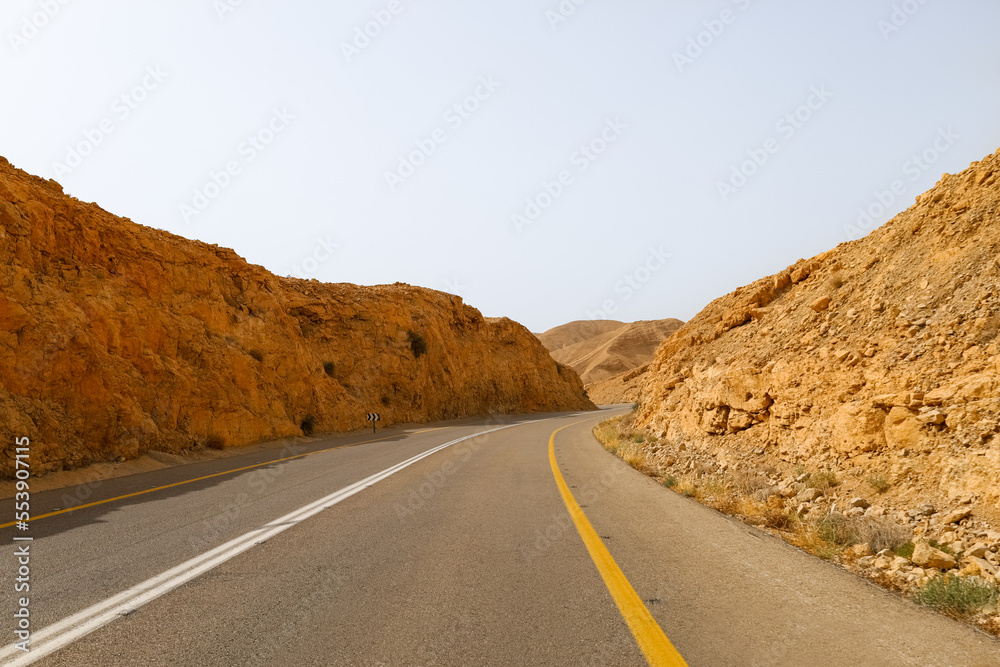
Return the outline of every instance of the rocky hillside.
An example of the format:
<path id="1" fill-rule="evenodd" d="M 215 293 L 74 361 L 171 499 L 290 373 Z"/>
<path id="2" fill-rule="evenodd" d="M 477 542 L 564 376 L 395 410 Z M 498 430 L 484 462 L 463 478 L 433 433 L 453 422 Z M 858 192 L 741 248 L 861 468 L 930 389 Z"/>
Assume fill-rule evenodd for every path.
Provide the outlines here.
<path id="1" fill-rule="evenodd" d="M 993 154 L 957 175 L 947 175 L 906 211 L 865 238 L 846 243 L 715 300 L 660 347 L 642 391 L 637 421 L 666 450 L 678 452 L 690 469 L 771 467 L 772 474 L 785 474 L 795 466 L 830 469 L 843 477 L 842 496 L 861 490 L 868 496 L 878 493 L 863 480 L 885 492 L 876 502 L 897 511 L 932 506 L 943 512 L 965 500 L 974 517 L 998 517 L 1000 504 L 1000 367 L 1000 154 Z"/>
<path id="2" fill-rule="evenodd" d="M 78 467 L 93 462 L 134 458 L 145 450 L 181 451 L 202 444 L 235 446 L 263 439 L 362 428 L 366 411 L 380 411 L 384 425 L 482 414 L 591 409 L 577 374 L 558 366 L 530 331 L 507 319 L 486 319 L 456 296 L 403 285 L 365 287 L 281 278 L 244 261 L 232 251 L 141 226 L 65 195 L 59 185 L 29 175 L 0 160 L 0 411 L 6 455 L 0 463 L 0 476 L 10 477 L 14 437 L 31 436 L 33 473 Z"/>
<path id="3" fill-rule="evenodd" d="M 684 324 L 679 319 L 666 319 L 628 323 L 607 320 L 579 321 L 560 326 L 538 336 L 550 351 L 554 359 L 579 373 L 592 400 L 600 404 L 631 402 L 636 400 L 639 379 L 646 370 L 660 344 Z"/>

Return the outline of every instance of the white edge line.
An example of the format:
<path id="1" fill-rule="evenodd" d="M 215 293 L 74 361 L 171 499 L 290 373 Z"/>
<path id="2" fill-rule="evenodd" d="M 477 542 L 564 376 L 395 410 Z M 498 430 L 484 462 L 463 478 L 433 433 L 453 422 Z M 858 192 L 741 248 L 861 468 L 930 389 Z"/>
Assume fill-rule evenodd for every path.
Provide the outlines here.
<path id="1" fill-rule="evenodd" d="M 214 548 L 120 593 L 69 616 L 32 634 L 30 652 L 23 652 L 14 642 L 0 649 L 0 660 L 18 656 L 3 663 L 12 667 L 30 664 L 74 642 L 118 618 L 123 611 L 131 611 L 177 588 L 255 546 L 256 542 L 266 540 L 377 483 L 432 454 L 463 441 L 508 428 L 545 421 L 550 418 L 510 424 L 468 435 L 437 446 L 362 480 L 352 484 Z"/>

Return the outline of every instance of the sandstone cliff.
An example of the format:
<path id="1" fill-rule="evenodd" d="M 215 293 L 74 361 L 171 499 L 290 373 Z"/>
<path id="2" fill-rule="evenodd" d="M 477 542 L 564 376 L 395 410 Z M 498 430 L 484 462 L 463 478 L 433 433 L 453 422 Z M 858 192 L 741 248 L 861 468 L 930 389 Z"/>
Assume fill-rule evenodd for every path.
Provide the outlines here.
<path id="1" fill-rule="evenodd" d="M 875 473 L 887 479 L 891 489 L 880 502 L 904 507 L 927 498 L 943 504 L 972 499 L 975 513 L 997 516 L 1000 498 L 1000 338 L 1000 154 L 993 154 L 958 175 L 947 175 L 905 212 L 865 238 L 846 243 L 715 300 L 660 347 L 643 387 L 637 422 L 668 447 L 700 451 L 721 466 L 794 464 L 843 470 L 848 480 Z"/>
<path id="2" fill-rule="evenodd" d="M 0 409 L 5 450 L 0 475 L 10 477 L 14 437 L 31 436 L 33 473 L 83 466 L 91 462 L 133 458 L 145 450 L 180 451 L 209 441 L 230 446 L 309 432 L 343 431 L 365 426 L 365 412 L 380 411 L 383 425 L 481 414 L 591 409 L 577 374 L 556 364 L 532 333 L 509 319 L 487 319 L 456 296 L 402 284 L 368 287 L 280 278 L 243 260 L 232 251 L 138 225 L 63 194 L 60 185 L 28 175 L 0 159 Z"/>

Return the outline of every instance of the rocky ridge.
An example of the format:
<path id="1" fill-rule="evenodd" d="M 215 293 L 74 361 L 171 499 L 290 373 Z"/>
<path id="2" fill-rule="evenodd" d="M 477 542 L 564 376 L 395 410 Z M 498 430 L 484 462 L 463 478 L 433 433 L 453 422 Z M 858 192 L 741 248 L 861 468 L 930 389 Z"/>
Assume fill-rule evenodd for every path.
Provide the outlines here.
<path id="1" fill-rule="evenodd" d="M 738 461 L 823 466 L 866 476 L 881 475 L 890 484 L 886 497 L 911 506 L 927 500 L 943 506 L 968 496 L 977 515 L 997 518 L 1000 504 L 1000 357 L 998 353 L 1000 322 L 1000 156 L 994 154 L 956 175 L 947 175 L 909 209 L 863 239 L 849 242 L 715 300 L 660 347 L 642 392 L 637 423 L 667 443 L 687 442 L 713 455 L 721 465 Z"/>
<path id="2" fill-rule="evenodd" d="M 149 449 L 176 452 L 205 445 L 235 446 L 259 440 L 364 427 L 366 411 L 380 411 L 384 425 L 487 414 L 592 409 L 577 374 L 556 364 L 530 331 L 509 319 L 487 319 L 456 296 L 403 284 L 369 287 L 281 278 L 243 260 L 231 250 L 144 227 L 63 194 L 59 184 L 28 175 L 0 159 L 0 401 L 6 455 L 0 461 L 0 476 L 10 476 L 14 437 L 32 438 L 32 471 L 36 474 L 106 461 L 130 459 Z"/>

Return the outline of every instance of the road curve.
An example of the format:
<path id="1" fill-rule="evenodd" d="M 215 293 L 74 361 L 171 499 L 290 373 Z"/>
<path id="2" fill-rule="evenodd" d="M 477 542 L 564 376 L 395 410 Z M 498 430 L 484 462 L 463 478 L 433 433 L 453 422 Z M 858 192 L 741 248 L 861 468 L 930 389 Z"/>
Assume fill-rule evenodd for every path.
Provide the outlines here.
<path id="1" fill-rule="evenodd" d="M 602 450 L 589 431 L 608 411 L 598 414 L 536 416 L 505 420 L 467 420 L 412 429 L 320 439 L 286 454 L 299 457 L 268 465 L 261 452 L 112 480 L 90 490 L 89 502 L 110 501 L 33 521 L 31 610 L 36 646 L 44 645 L 45 629 L 197 560 L 207 567 L 35 662 L 48 666 L 111 665 L 668 665 L 645 648 L 599 561 L 602 548 L 668 643 L 690 666 L 753 665 L 920 665 L 936 663 L 980 667 L 1000 665 L 1000 642 L 885 592 L 837 568 L 663 488 Z M 31 499 L 36 515 L 65 505 L 68 490 L 40 493 Z M 600 544 L 589 543 L 564 492 L 573 498 Z M 0 612 L 11 619 L 16 603 L 7 595 Z M 13 590 L 11 564 L 2 568 L 5 590 Z M 248 534 L 254 538 L 237 554 L 226 551 Z M 4 528 L 0 537 L 11 544 L 12 528 Z"/>

